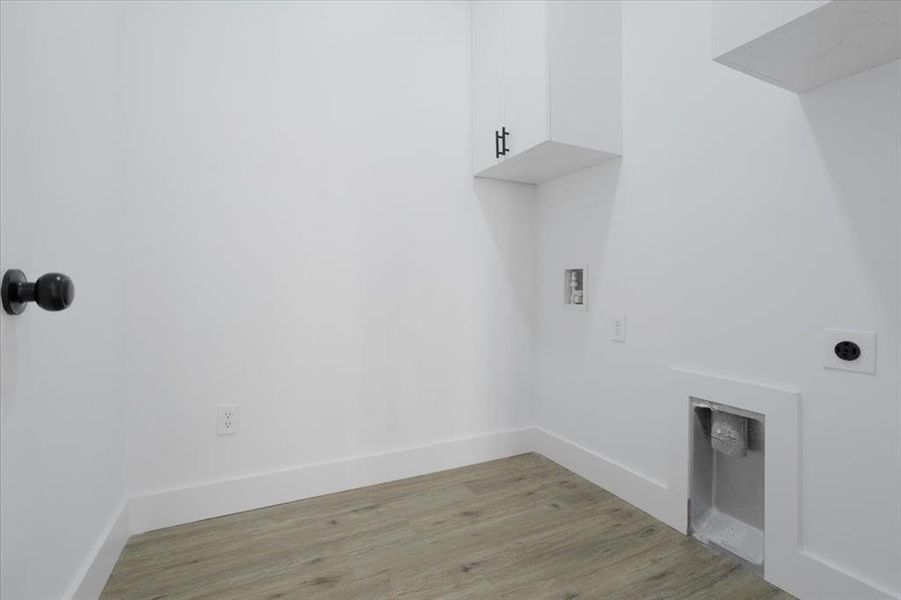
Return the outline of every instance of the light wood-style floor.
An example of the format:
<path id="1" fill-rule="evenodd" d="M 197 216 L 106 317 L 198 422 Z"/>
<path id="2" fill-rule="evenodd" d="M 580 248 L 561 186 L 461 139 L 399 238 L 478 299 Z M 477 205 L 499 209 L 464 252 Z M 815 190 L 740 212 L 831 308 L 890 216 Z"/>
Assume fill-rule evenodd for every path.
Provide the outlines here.
<path id="1" fill-rule="evenodd" d="M 135 535 L 129 542 L 102 594 L 105 600 L 176 599 L 434 599 L 451 600 L 474 599 L 631 599 L 788 600 L 789 595 L 605 491 L 537 454 L 526 455 Z"/>

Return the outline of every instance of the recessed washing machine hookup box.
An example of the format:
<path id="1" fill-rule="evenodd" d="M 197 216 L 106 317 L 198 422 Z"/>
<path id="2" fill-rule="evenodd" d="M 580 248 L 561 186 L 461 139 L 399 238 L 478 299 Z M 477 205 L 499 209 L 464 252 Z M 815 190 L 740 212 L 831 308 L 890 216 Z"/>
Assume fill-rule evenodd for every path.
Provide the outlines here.
<path id="1" fill-rule="evenodd" d="M 697 399 L 692 399 L 691 480 L 689 511 L 689 526 L 691 535 L 716 550 L 732 557 L 762 574 L 764 562 L 764 474 L 765 432 L 763 415 L 738 408 Z"/>

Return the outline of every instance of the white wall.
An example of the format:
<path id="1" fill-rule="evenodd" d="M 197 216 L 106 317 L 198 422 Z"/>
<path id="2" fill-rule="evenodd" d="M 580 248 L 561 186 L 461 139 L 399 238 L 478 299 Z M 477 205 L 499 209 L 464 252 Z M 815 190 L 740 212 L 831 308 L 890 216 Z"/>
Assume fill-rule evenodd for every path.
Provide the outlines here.
<path id="1" fill-rule="evenodd" d="M 52 270 L 71 275 L 77 288 L 73 306 L 61 313 L 48 313 L 32 305 L 20 316 L 0 315 L 0 588 L 0 597 L 19 600 L 61 598 L 73 591 L 92 548 L 123 501 L 121 347 L 122 305 L 119 279 L 122 272 L 117 117 L 116 55 L 118 7 L 112 4 L 34 3 L 0 3 L 0 232 L 0 271 L 17 267 L 33 278 Z"/>
<path id="2" fill-rule="evenodd" d="M 127 489 L 135 495 L 282 468 L 412 446 L 528 424 L 530 300 L 533 244 L 531 188 L 494 182 L 474 182 L 470 174 L 469 105 L 469 11 L 466 3 L 196 3 L 124 6 L 122 103 L 126 108 L 126 182 L 130 209 L 126 363 L 129 394 Z M 240 434 L 216 437 L 216 406 L 227 403 L 241 404 Z"/>
<path id="3" fill-rule="evenodd" d="M 897 61 L 799 97 L 710 61 L 710 4 L 686 2 L 624 3 L 624 158 L 541 186 L 538 191 L 538 424 L 653 480 L 665 483 L 668 404 L 674 400 L 668 372 L 673 365 L 799 390 L 802 394 L 802 536 L 806 551 L 878 587 L 898 593 L 901 556 L 899 390 L 899 249 L 901 97 Z M 822 369 L 821 333 L 827 327 L 878 331 L 878 374 L 874 376 Z M 590 311 L 566 311 L 561 306 L 562 268 L 566 263 L 591 263 Z M 611 311 L 627 313 L 627 343 L 609 342 L 604 317 Z"/>

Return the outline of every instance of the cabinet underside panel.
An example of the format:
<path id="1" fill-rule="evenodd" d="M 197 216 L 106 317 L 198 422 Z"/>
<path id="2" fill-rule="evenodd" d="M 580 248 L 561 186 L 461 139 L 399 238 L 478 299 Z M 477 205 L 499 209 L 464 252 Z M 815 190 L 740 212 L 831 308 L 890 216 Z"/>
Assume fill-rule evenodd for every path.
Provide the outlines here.
<path id="1" fill-rule="evenodd" d="M 535 184 L 551 180 L 619 157 L 619 155 L 602 151 L 564 144 L 557 142 L 547 141 L 526 150 L 519 154 L 479 172 L 475 176 Z"/>

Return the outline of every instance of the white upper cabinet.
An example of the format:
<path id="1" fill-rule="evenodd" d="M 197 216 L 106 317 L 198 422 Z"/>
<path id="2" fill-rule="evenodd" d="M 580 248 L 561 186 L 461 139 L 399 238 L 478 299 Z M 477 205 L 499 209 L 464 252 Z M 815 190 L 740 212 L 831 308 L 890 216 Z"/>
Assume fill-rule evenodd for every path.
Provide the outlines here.
<path id="1" fill-rule="evenodd" d="M 473 68 L 472 77 L 473 90 L 478 90 L 482 101 L 473 103 L 472 112 L 473 140 L 473 160 L 477 170 L 495 163 L 495 130 L 499 130 L 504 120 L 504 67 L 503 2 L 484 2 L 472 15 L 472 55 L 483 57 L 479 62 L 479 69 Z"/>
<path id="2" fill-rule="evenodd" d="M 622 143 L 621 122 L 621 7 L 619 2 L 537 1 L 479 1 L 472 4 L 473 157 L 474 175 L 530 183 L 540 183 L 620 156 Z"/>
<path id="3" fill-rule="evenodd" d="M 783 0 L 779 2 L 762 2 L 758 0 L 734 0 L 713 3 L 712 34 L 712 55 L 717 62 L 781 87 L 800 93 L 894 60 L 901 58 L 901 2 L 878 0 Z"/>
<path id="4" fill-rule="evenodd" d="M 513 156 L 546 140 L 549 136 L 548 112 L 549 102 L 546 91 L 548 86 L 546 27 L 546 5 L 542 2 L 526 2 L 504 2 L 504 102 L 505 112 L 503 124 L 508 131 L 507 142 L 508 155 Z"/>

